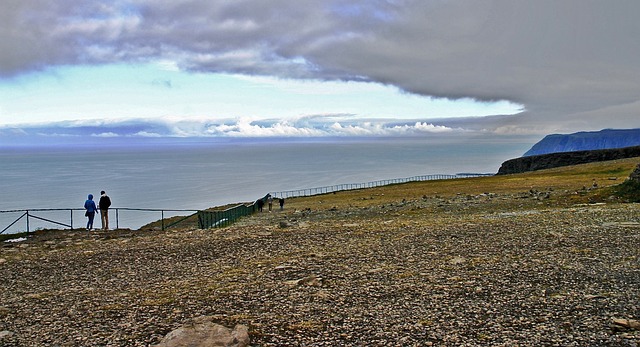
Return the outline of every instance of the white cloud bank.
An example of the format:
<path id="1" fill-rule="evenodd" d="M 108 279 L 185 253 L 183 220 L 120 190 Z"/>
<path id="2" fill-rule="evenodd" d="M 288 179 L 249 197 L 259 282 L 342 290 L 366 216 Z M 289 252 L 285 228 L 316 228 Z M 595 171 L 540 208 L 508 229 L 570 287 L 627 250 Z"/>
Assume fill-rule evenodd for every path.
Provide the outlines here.
<path id="1" fill-rule="evenodd" d="M 0 127 L 0 135 L 23 136 L 35 135 L 52 137 L 87 136 L 99 138 L 132 137 L 258 137 L 266 138 L 307 137 L 357 137 L 361 136 L 376 137 L 411 136 L 421 136 L 432 134 L 463 132 L 463 129 L 455 129 L 419 121 L 401 124 L 376 120 L 360 122 L 356 121 L 337 121 L 331 117 L 306 117 L 298 120 L 260 121 L 252 121 L 248 119 L 228 120 L 222 122 L 218 120 L 206 121 L 177 121 L 173 122 L 152 120 L 100 121 L 84 121 L 62 122 L 36 126 L 30 125 Z"/>

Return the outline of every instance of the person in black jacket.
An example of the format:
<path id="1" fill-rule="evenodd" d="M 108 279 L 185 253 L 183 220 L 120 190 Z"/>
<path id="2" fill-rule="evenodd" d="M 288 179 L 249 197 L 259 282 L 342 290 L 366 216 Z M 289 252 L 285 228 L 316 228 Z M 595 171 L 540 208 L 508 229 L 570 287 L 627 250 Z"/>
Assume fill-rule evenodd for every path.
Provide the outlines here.
<path id="1" fill-rule="evenodd" d="M 264 201 L 264 199 L 262 198 L 257 200 L 258 211 L 261 212 L 263 211 Z"/>
<path id="2" fill-rule="evenodd" d="M 109 225 L 108 210 L 111 205 L 111 201 L 109 197 L 109 196 L 106 195 L 105 191 L 101 191 L 101 198 L 100 196 L 98 207 L 100 211 L 101 216 L 102 228 L 103 230 L 107 230 L 109 229 Z"/>

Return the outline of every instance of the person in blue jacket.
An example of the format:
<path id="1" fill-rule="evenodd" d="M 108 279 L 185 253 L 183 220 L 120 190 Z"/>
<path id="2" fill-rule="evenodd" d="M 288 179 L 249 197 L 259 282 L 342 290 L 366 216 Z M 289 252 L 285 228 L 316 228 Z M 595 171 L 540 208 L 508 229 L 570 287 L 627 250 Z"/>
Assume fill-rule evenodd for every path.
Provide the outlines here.
<path id="1" fill-rule="evenodd" d="M 93 223 L 95 215 L 97 208 L 95 203 L 93 200 L 93 195 L 89 193 L 88 198 L 85 202 L 84 207 L 86 210 L 85 216 L 87 216 L 88 220 L 86 230 L 91 230 L 93 227 Z"/>

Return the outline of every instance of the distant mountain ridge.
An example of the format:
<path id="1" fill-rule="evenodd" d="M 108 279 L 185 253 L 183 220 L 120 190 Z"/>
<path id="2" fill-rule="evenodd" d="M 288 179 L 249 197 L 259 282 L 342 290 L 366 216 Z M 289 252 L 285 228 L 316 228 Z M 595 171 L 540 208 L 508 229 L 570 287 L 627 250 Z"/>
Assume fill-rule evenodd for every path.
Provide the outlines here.
<path id="1" fill-rule="evenodd" d="M 593 150 L 612 149 L 636 146 L 640 146 L 640 129 L 604 129 L 604 130 L 593 132 L 579 132 L 571 134 L 556 134 L 548 135 L 536 144 L 522 156 L 524 157 L 555 153 Z"/>

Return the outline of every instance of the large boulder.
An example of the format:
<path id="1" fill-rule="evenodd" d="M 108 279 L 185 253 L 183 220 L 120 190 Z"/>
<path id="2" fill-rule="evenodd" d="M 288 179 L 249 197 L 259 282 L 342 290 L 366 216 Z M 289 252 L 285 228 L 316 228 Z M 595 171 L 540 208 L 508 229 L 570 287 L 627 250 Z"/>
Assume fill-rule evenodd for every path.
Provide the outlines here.
<path id="1" fill-rule="evenodd" d="M 640 164 L 638 164 L 627 180 L 623 183 L 619 185 L 614 188 L 614 196 L 619 198 L 626 202 L 640 202 Z"/>
<path id="2" fill-rule="evenodd" d="M 232 330 L 221 325 L 213 323 L 211 317 L 204 316 L 196 318 L 188 324 L 167 334 L 160 344 L 154 347 L 245 347 L 249 345 L 248 327 L 242 325 L 238 325 Z"/>
<path id="3" fill-rule="evenodd" d="M 633 181 L 640 183 L 640 162 L 635 169 L 631 174 L 629 178 L 632 182 Z"/>

